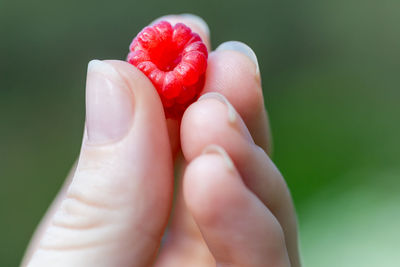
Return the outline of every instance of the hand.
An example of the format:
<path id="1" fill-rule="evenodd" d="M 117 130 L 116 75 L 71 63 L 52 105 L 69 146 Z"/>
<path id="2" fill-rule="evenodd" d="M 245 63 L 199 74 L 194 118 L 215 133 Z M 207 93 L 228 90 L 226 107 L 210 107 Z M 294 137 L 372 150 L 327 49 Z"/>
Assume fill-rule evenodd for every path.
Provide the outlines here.
<path id="1" fill-rule="evenodd" d="M 23 261 L 23 266 L 147 266 L 154 264 L 161 267 L 174 266 L 300 266 L 297 244 L 297 224 L 290 194 L 283 178 L 268 156 L 271 144 L 267 115 L 265 111 L 257 60 L 253 51 L 244 44 L 237 42 L 226 42 L 209 55 L 206 84 L 201 98 L 187 109 L 180 125 L 176 122 L 165 121 L 160 100 L 150 81 L 138 70 L 127 63 L 119 61 L 93 61 L 89 64 L 86 91 L 86 124 L 80 156 L 57 197 L 36 232 Z M 163 17 L 173 23 L 181 21 L 199 33 L 209 48 L 208 28 L 205 23 L 195 17 L 187 15 Z M 173 162 L 181 166 L 182 186 L 178 189 L 177 200 L 165 240 L 161 242 L 171 211 L 173 192 Z M 176 157 L 180 146 L 184 158 Z"/>

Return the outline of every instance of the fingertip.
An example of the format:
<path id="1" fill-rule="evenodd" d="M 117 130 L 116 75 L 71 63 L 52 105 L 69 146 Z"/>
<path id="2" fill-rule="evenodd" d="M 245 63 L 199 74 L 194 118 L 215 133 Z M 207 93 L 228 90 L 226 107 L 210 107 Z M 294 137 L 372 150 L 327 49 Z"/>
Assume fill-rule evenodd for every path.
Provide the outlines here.
<path id="1" fill-rule="evenodd" d="M 105 61 L 97 60 L 91 60 L 88 65 L 86 88 L 86 115 L 87 143 L 99 145 L 100 144 L 111 143 L 122 139 L 128 132 L 131 127 L 134 115 L 134 98 L 132 90 L 129 89 L 127 84 L 116 69 L 110 64 Z"/>
<path id="2" fill-rule="evenodd" d="M 275 218 L 261 202 L 246 186 L 236 168 L 232 167 L 229 155 L 220 147 L 213 145 L 205 149 L 206 154 L 202 154 L 191 161 L 186 170 L 184 177 L 184 195 L 186 204 L 201 232 L 211 252 L 218 263 L 227 263 L 237 266 L 288 266 L 288 258 L 281 226 Z"/>
<path id="3" fill-rule="evenodd" d="M 153 86 L 151 82 L 144 73 L 134 66 L 128 62 L 127 61 L 119 60 L 102 60 L 103 62 L 108 64 L 112 66 L 117 72 L 127 83 L 131 85 L 133 81 L 134 82 L 138 82 L 139 81 L 144 83 L 148 86 L 154 87 Z"/>
<path id="4" fill-rule="evenodd" d="M 256 68 L 255 74 L 259 79 L 260 73 L 259 66 L 256 54 L 255 53 L 248 45 L 242 42 L 238 41 L 228 41 L 219 45 L 216 49 L 216 51 L 235 51 L 247 56 L 248 59 L 253 62 Z"/>
<path id="5" fill-rule="evenodd" d="M 260 145 L 263 149 L 269 152 L 272 146 L 271 136 L 268 117 L 265 109 L 263 93 L 261 86 L 260 76 L 256 69 L 255 63 L 249 56 L 242 52 L 233 49 L 231 45 L 223 45 L 218 50 L 209 54 L 208 65 L 206 74 L 207 78 L 202 94 L 210 92 L 217 92 L 225 96 L 235 108 L 243 119 L 249 129 L 256 144 Z M 239 46 L 244 48 L 244 45 Z"/>
<path id="6" fill-rule="evenodd" d="M 208 76 L 202 93 L 213 92 L 218 92 L 225 96 L 233 105 L 244 118 L 249 119 L 253 117 L 256 112 L 259 112 L 264 109 L 264 100 L 261 85 L 259 78 L 259 74 L 256 74 L 256 69 L 252 60 L 243 53 L 230 49 L 220 49 L 211 53 L 210 53 L 206 75 Z"/>
<path id="7" fill-rule="evenodd" d="M 197 15 L 189 13 L 185 13 L 179 15 L 181 18 L 189 20 L 195 24 L 202 32 L 208 36 L 210 35 L 210 30 L 208 25 L 205 21 L 204 19 Z"/>
<path id="8" fill-rule="evenodd" d="M 163 16 L 156 19 L 150 23 L 150 25 L 158 22 L 162 20 L 163 20 L 167 21 L 173 25 L 177 23 L 183 23 L 188 26 L 201 37 L 207 48 L 210 51 L 211 46 L 210 41 L 210 31 L 208 25 L 205 21 L 204 19 L 197 15 L 186 13 L 184 14 L 172 14 Z"/>
<path id="9" fill-rule="evenodd" d="M 237 183 L 242 183 L 239 175 L 230 157 L 222 147 L 214 145 L 209 145 L 201 155 L 197 157 L 187 166 L 183 181 L 185 202 L 189 209 L 192 213 L 196 220 L 206 225 L 218 223 L 220 216 L 220 211 L 225 207 L 231 205 L 230 201 L 225 196 L 235 190 L 237 190 Z"/>
<path id="10" fill-rule="evenodd" d="M 107 63 L 114 67 L 115 69 L 126 83 L 135 96 L 135 112 L 140 112 L 141 114 L 144 110 L 146 116 L 155 116 L 159 117 L 163 119 L 165 118 L 163 109 L 160 98 L 157 92 L 152 83 L 147 76 L 134 66 L 127 62 L 119 60 L 103 60 Z M 147 122 L 152 120 L 150 118 Z"/>
<path id="11" fill-rule="evenodd" d="M 181 141 L 182 151 L 186 160 L 190 161 L 201 153 L 206 146 L 213 143 L 219 145 L 231 153 L 242 151 L 244 146 L 255 143 L 254 142 L 244 122 L 238 113 L 225 97 L 215 92 L 205 94 L 196 102 L 191 105 L 185 112 L 182 119 L 181 128 Z"/>

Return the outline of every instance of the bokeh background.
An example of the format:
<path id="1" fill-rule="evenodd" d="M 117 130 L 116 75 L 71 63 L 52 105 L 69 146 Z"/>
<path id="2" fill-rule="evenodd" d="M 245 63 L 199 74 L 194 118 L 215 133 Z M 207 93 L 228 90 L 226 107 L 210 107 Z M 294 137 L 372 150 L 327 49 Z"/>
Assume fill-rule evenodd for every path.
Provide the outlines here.
<path id="1" fill-rule="evenodd" d="M 52 0 L 30 1 L 0 0 L 0 266 L 17 266 L 35 228 L 63 181 L 79 151 L 84 122 L 84 90 L 87 62 L 92 59 L 124 59 L 129 43 L 138 31 L 158 16 L 171 13 L 196 13 L 207 21 L 211 29 L 213 47 L 226 40 L 240 40 L 250 45 L 257 54 L 261 70 L 266 105 L 270 115 L 275 144 L 274 159 L 290 186 L 298 212 L 303 260 L 306 266 L 400 266 L 400 85 L 400 1 L 376 0 L 298 1 L 294 0 L 272 1 L 199 0 L 143 1 L 56 1 Z"/>

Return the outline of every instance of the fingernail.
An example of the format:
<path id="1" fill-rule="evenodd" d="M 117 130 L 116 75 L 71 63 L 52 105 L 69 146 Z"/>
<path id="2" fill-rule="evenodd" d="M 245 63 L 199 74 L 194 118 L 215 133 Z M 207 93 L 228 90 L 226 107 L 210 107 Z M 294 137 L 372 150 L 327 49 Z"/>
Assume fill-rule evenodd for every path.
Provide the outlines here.
<path id="1" fill-rule="evenodd" d="M 158 18 L 154 20 L 149 24 L 152 25 L 162 20 L 170 20 L 174 23 L 172 24 L 179 22 L 179 18 L 185 19 L 189 20 L 194 24 L 207 35 L 211 34 L 207 23 L 200 17 L 196 15 L 187 13 L 183 13 L 185 14 L 173 15 L 166 15 Z"/>
<path id="2" fill-rule="evenodd" d="M 88 141 L 96 144 L 112 142 L 120 139 L 126 135 L 131 126 L 133 118 L 133 96 L 127 85 L 113 66 L 100 60 L 91 60 L 88 67 L 86 90 L 86 122 Z"/>
<path id="3" fill-rule="evenodd" d="M 256 68 L 256 75 L 260 74 L 258 61 L 255 52 L 247 45 L 241 42 L 237 41 L 229 41 L 223 43 L 217 47 L 216 51 L 227 50 L 231 50 L 239 52 L 245 55 L 255 64 Z"/>
<path id="4" fill-rule="evenodd" d="M 228 114 L 228 120 L 230 124 L 234 126 L 239 127 L 239 132 L 247 139 L 252 142 L 254 142 L 246 126 L 242 120 L 237 118 L 239 116 L 237 112 L 230 102 L 228 101 L 226 97 L 219 93 L 215 92 L 208 92 L 210 93 L 206 93 L 199 97 L 198 101 L 200 101 L 206 99 L 214 99 L 219 101 L 227 106 Z"/>
<path id="5" fill-rule="evenodd" d="M 235 123 L 236 119 L 237 121 L 237 116 L 236 112 L 234 108 L 226 98 L 221 94 L 214 92 L 208 92 L 210 93 L 206 93 L 199 97 L 198 101 L 206 99 L 215 99 L 221 102 L 227 106 L 228 110 L 228 119 L 230 123 Z"/>
<path id="6" fill-rule="evenodd" d="M 212 144 L 210 145 L 209 145 L 203 149 L 202 154 L 219 154 L 225 161 L 227 165 L 229 170 L 234 170 L 234 165 L 231 159 L 225 150 L 221 147 L 217 145 L 213 144 Z"/>
<path id="7" fill-rule="evenodd" d="M 180 14 L 181 17 L 187 19 L 191 21 L 195 24 L 207 35 L 211 34 L 208 26 L 206 22 L 200 17 L 196 15 L 188 13 L 184 13 L 186 14 Z"/>

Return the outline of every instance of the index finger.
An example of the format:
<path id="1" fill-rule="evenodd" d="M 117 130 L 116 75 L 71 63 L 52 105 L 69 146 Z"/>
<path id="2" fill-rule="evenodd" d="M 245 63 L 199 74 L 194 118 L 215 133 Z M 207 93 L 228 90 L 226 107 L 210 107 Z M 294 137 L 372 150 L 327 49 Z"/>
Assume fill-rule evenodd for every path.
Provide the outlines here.
<path id="1" fill-rule="evenodd" d="M 207 72 L 206 73 L 207 79 L 202 94 L 212 92 L 216 92 L 224 95 L 235 108 L 242 118 L 249 130 L 256 144 L 262 148 L 269 154 L 271 154 L 272 146 L 272 141 L 268 117 L 266 110 L 264 106 L 264 101 L 259 68 L 257 58 L 252 49 L 244 43 L 236 41 L 230 41 L 222 44 L 213 52 L 209 55 Z"/>
<path id="2" fill-rule="evenodd" d="M 190 27 L 192 31 L 197 33 L 199 35 L 209 51 L 211 50 L 210 37 L 210 31 L 207 24 L 206 23 L 203 19 L 196 15 L 190 14 L 181 14 L 177 15 L 166 15 L 156 19 L 152 22 L 149 24 L 153 24 L 162 20 L 163 20 L 167 21 L 173 25 L 177 23 L 183 23 L 189 27 Z"/>
<path id="3" fill-rule="evenodd" d="M 174 25 L 177 23 L 183 23 L 192 29 L 192 31 L 197 33 L 199 35 L 209 51 L 210 51 L 211 47 L 210 38 L 210 32 L 209 28 L 207 24 L 203 19 L 196 15 L 190 14 L 184 14 L 176 15 L 170 14 L 172 15 L 166 15 L 156 19 L 149 24 L 153 24 L 163 20 L 168 22 Z M 172 154 L 174 155 L 174 159 L 178 153 L 180 149 L 180 133 L 179 135 L 180 122 L 177 120 L 167 119 L 167 124 Z"/>

